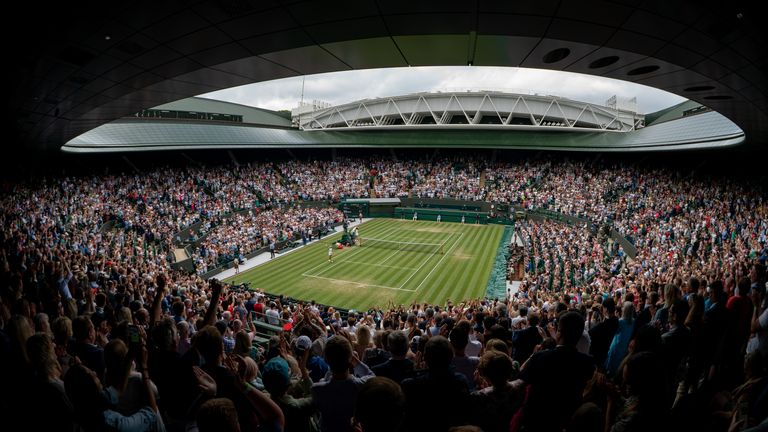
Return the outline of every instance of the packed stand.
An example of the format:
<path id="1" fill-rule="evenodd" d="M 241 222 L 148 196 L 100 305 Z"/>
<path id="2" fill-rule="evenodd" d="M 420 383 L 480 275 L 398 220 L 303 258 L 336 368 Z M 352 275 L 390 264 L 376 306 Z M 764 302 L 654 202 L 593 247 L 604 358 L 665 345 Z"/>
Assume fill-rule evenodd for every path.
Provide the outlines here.
<path id="1" fill-rule="evenodd" d="M 246 255 L 271 244 L 297 238 L 311 239 L 318 227 L 329 229 L 344 219 L 344 215 L 340 210 L 333 208 L 310 208 L 292 207 L 285 209 L 275 207 L 263 211 L 258 208 L 237 214 L 225 220 L 219 225 L 212 228 L 202 240 L 193 255 L 198 273 L 203 274 L 220 265 L 236 259 L 243 261 Z"/>
<path id="2" fill-rule="evenodd" d="M 132 175 L 60 179 L 6 189 L 0 204 L 0 410 L 8 428 L 22 424 L 28 430 L 232 430 L 413 431 L 436 430 L 531 431 L 758 430 L 768 419 L 768 301 L 766 295 L 766 216 L 762 193 L 728 182 L 716 184 L 631 168 L 626 176 L 594 171 L 594 167 L 554 163 L 535 183 L 536 173 L 504 176 L 527 187 L 523 195 L 529 206 L 553 209 L 613 226 L 638 246 L 638 256 L 624 263 L 617 245 L 611 246 L 591 227 L 546 222 L 518 224 L 529 268 L 520 291 L 503 299 L 459 300 L 445 304 L 373 305 L 369 310 L 343 315 L 332 307 L 271 296 L 168 270 L 165 247 L 172 232 L 239 207 L 237 200 L 223 203 L 244 190 L 223 183 L 224 176 L 191 170 L 144 176 Z M 474 178 L 479 169 L 441 166 L 420 183 L 428 190 L 458 172 L 452 193 L 476 194 Z M 302 214 L 280 209 L 287 228 L 301 227 Z M 105 231 L 102 223 L 115 219 L 123 226 Z M 222 244 L 240 236 L 222 229 Z M 261 339 L 266 328 L 276 332 L 264 343 Z M 512 185 L 507 194 L 514 199 L 520 187 Z M 269 211 L 254 207 L 252 218 Z"/>

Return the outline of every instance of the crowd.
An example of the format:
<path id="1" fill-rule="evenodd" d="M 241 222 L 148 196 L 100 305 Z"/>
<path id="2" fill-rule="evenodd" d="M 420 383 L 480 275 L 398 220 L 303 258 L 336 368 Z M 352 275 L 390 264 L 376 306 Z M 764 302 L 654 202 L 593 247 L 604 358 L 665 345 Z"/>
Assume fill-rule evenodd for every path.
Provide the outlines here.
<path id="1" fill-rule="evenodd" d="M 344 220 L 344 214 L 335 208 L 324 208 L 320 209 L 295 207 L 283 209 L 276 207 L 265 210 L 254 209 L 234 215 L 211 229 L 200 243 L 193 256 L 198 273 L 203 274 L 212 268 L 235 259 L 244 260 L 245 256 L 261 248 L 296 237 L 309 241 L 315 235 L 314 231 L 319 227 L 328 229 Z"/>
<path id="2" fill-rule="evenodd" d="M 768 416 L 768 301 L 766 297 L 766 211 L 762 191 L 729 181 L 713 181 L 633 167 L 555 161 L 485 164 L 478 160 L 388 161 L 369 159 L 340 159 L 335 162 L 295 162 L 212 168 L 165 169 L 139 174 L 43 179 L 31 184 L 3 184 L 0 214 L 0 407 L 4 427 L 37 430 L 162 430 L 413 431 L 434 430 L 531 431 L 760 430 Z M 195 236 L 205 236 L 196 256 L 203 270 L 225 256 L 237 257 L 273 241 L 343 218 L 337 210 L 303 207 L 299 200 L 364 196 L 375 195 L 485 199 L 585 218 L 589 223 L 519 222 L 515 228 L 522 241 L 523 280 L 519 291 L 502 299 L 460 299 L 446 304 L 376 305 L 360 313 L 269 295 L 170 270 L 170 251 L 178 235 L 200 225 Z M 633 258 L 605 234 L 614 228 L 638 249 Z M 265 324 L 282 330 L 262 345 L 256 330 Z"/>
<path id="3" fill-rule="evenodd" d="M 525 243 L 523 258 L 525 273 L 522 279 L 523 290 L 568 291 L 575 288 L 591 285 L 600 288 L 615 276 L 621 275 L 626 257 L 620 245 L 582 225 L 573 225 L 554 222 L 546 219 L 538 223 L 525 221 L 518 222 L 515 228 Z M 510 265 L 516 265 L 517 260 L 509 260 Z"/>

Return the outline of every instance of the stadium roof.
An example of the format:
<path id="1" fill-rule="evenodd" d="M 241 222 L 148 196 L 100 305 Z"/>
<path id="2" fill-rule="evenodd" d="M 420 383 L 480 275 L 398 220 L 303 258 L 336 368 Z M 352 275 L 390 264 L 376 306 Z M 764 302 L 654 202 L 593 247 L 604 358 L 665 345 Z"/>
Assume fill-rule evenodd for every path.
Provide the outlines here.
<path id="1" fill-rule="evenodd" d="M 193 97 L 155 107 L 151 107 L 155 110 L 164 110 L 204 112 L 238 115 L 243 116 L 243 123 L 254 124 L 266 126 L 287 127 L 291 127 L 291 122 L 288 117 L 280 115 L 273 111 L 229 102 L 220 101 L 197 97 Z"/>
<path id="2" fill-rule="evenodd" d="M 19 137 L 27 148 L 58 149 L 70 139 L 103 124 L 150 107 L 228 87 L 277 78 L 339 70 L 426 65 L 486 65 L 532 67 L 577 72 L 622 79 L 660 88 L 696 101 L 725 114 L 746 132 L 747 139 L 754 144 L 768 143 L 768 55 L 762 14 L 758 13 L 760 2 L 620 1 L 573 1 L 545 0 L 534 2 L 459 1 L 421 2 L 400 0 L 222 1 L 158 2 L 160 3 L 65 2 L 41 5 L 29 2 L 14 5 L 14 26 L 5 26 L 8 82 L 14 86 L 6 98 L 9 112 L 2 119 L 10 124 L 3 130 Z"/>
<path id="3" fill-rule="evenodd" d="M 636 109 L 626 109 L 620 106 L 614 96 L 612 107 L 581 102 L 560 97 L 484 91 L 468 91 L 464 92 L 434 92 L 368 99 L 307 111 L 301 107 L 292 113 L 292 119 L 306 130 L 353 129 L 370 130 L 374 128 L 390 129 L 444 128 L 463 129 L 536 129 L 545 128 L 574 131 L 589 131 L 626 132 L 644 126 L 644 116 L 636 113 Z M 627 104 L 629 108 L 635 108 L 635 104 Z"/>
<path id="4" fill-rule="evenodd" d="M 240 124 L 219 124 L 169 120 L 153 121 L 125 119 L 106 124 L 73 139 L 62 148 L 68 152 L 89 153 L 154 150 L 232 148 L 303 148 L 326 147 L 444 147 L 600 151 L 676 150 L 682 149 L 728 147 L 743 142 L 744 134 L 735 124 L 717 112 L 710 111 L 624 133 L 590 132 L 578 132 L 483 130 L 442 130 L 438 129 L 396 130 L 326 130 L 306 131 L 288 128 L 271 128 Z"/>

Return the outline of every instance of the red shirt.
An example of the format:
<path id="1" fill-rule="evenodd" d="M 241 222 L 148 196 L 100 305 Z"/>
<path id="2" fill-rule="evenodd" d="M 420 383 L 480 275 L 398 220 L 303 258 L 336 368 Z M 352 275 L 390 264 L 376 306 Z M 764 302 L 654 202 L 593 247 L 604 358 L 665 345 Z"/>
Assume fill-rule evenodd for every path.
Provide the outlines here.
<path id="1" fill-rule="evenodd" d="M 753 312 L 753 304 L 751 298 L 744 296 L 738 296 L 734 295 L 729 298 L 725 307 L 732 313 L 735 320 L 735 328 L 740 341 L 745 342 L 748 340 L 750 333 L 750 329 Z"/>

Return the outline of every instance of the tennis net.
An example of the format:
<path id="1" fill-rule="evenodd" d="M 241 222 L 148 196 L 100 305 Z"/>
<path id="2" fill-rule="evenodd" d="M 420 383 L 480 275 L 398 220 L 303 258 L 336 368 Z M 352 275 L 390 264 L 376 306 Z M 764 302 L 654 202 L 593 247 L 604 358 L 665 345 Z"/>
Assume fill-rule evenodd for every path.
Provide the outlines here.
<path id="1" fill-rule="evenodd" d="M 443 253 L 443 247 L 445 243 L 430 243 L 408 242 L 404 242 L 380 239 L 360 237 L 359 240 L 359 246 L 370 248 L 381 248 L 414 252 L 435 253 Z"/>

